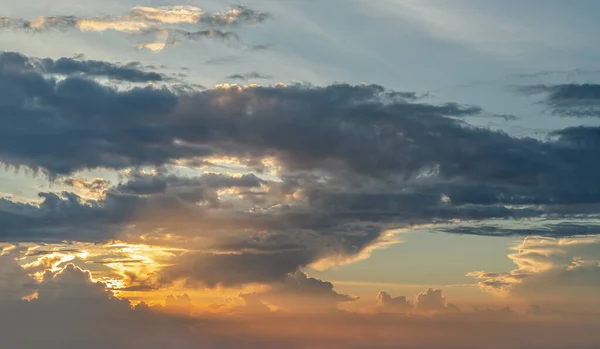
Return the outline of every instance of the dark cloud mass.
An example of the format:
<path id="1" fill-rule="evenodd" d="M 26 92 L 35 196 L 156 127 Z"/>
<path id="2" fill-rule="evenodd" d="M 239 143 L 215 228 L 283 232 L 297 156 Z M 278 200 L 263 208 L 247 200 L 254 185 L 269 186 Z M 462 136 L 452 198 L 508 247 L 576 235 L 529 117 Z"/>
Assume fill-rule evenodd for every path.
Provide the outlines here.
<path id="1" fill-rule="evenodd" d="M 24 204 L 5 199 L 0 200 L 0 238 L 9 241 L 105 241 L 117 238 L 130 241 L 161 241 L 159 232 L 175 233 L 191 251 L 180 256 L 160 276 L 158 282 L 169 283 L 181 279 L 210 286 L 280 281 L 300 268 L 317 262 L 338 263 L 354 259 L 386 240 L 383 231 L 423 224 L 542 217 L 552 220 L 572 219 L 570 230 L 564 225 L 548 226 L 547 236 L 578 235 L 598 211 L 600 197 L 598 137 L 595 127 L 559 129 L 549 141 L 518 137 L 466 124 L 463 117 L 481 113 L 478 107 L 449 103 L 436 105 L 423 102 L 416 93 L 391 91 L 376 85 L 333 85 L 322 87 L 278 84 L 270 87 L 226 85 L 207 90 L 172 90 L 150 86 L 115 89 L 92 79 L 100 69 L 77 64 L 63 80 L 31 67 L 30 60 L 16 54 L 3 54 L 0 63 L 0 161 L 8 166 L 28 168 L 58 179 L 82 170 L 101 168 L 119 170 L 148 166 L 160 169 L 154 175 L 133 171 L 119 184 L 68 179 L 64 183 L 98 197 L 90 200 L 71 192 L 40 192 L 41 204 Z M 178 176 L 161 170 L 167 164 L 210 164 L 214 158 L 237 159 L 247 173 L 242 176 L 206 174 L 200 177 Z M 531 228 L 502 233 L 465 224 L 449 232 L 492 235 L 529 235 Z M 108 69 L 114 76 L 122 73 Z M 138 76 L 129 70 L 126 76 Z"/>
<path id="2" fill-rule="evenodd" d="M 144 71 L 138 64 L 134 63 L 123 65 L 94 60 L 86 60 L 67 58 L 63 57 L 56 60 L 47 58 L 43 59 L 30 58 L 14 52 L 2 52 L 0 55 L 0 64 L 3 74 L 41 75 L 45 74 L 60 75 L 75 77 L 79 76 L 86 77 L 100 77 L 123 81 L 140 83 L 159 82 L 167 80 L 165 76 L 159 73 Z"/>
<path id="3" fill-rule="evenodd" d="M 562 116 L 579 117 L 600 117 L 600 85 L 596 84 L 560 84 L 558 85 L 534 85 L 521 88 L 522 91 L 528 94 L 536 95 L 540 94 L 544 95 L 543 103 L 555 114 Z"/>

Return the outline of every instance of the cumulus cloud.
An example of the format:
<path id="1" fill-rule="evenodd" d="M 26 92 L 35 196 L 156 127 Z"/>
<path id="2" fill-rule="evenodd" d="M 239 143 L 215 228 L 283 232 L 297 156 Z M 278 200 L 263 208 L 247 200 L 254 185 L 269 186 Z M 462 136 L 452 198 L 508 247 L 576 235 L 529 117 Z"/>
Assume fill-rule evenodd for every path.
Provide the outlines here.
<path id="1" fill-rule="evenodd" d="M 382 311 L 401 312 L 405 312 L 412 309 L 412 304 L 407 300 L 406 296 L 400 296 L 392 297 L 389 293 L 385 291 L 380 291 L 376 297 L 377 301 L 376 309 Z"/>
<path id="2" fill-rule="evenodd" d="M 409 313 L 413 315 L 418 314 L 424 314 L 440 316 L 441 315 L 455 315 L 461 312 L 459 308 L 452 304 L 447 304 L 445 297 L 442 296 L 442 290 L 429 288 L 425 291 L 419 293 L 415 296 L 413 301 L 409 301 L 406 296 L 398 296 L 392 297 L 388 292 L 384 291 L 379 292 L 376 298 L 377 302 L 375 308 L 376 312 L 389 313 Z"/>
<path id="3" fill-rule="evenodd" d="M 442 310 L 446 308 L 446 301 L 442 294 L 442 289 L 431 289 L 431 288 L 426 291 L 418 294 L 415 300 L 415 307 L 420 310 L 425 311 L 437 311 Z"/>

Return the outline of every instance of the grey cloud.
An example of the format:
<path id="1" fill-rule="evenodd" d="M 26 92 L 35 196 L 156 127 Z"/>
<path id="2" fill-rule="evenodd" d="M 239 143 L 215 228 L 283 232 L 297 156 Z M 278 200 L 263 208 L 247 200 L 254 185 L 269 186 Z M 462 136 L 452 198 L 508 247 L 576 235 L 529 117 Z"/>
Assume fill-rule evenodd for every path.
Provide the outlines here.
<path id="1" fill-rule="evenodd" d="M 165 76 L 159 73 L 153 72 L 148 72 L 141 70 L 139 66 L 135 64 L 123 65 L 114 64 L 101 61 L 89 60 L 78 60 L 64 57 L 57 60 L 44 59 L 34 63 L 39 63 L 43 72 L 52 74 L 71 75 L 82 74 L 88 76 L 96 77 L 96 76 L 132 82 L 157 82 L 167 80 Z"/>
<path id="2" fill-rule="evenodd" d="M 8 302 L 13 302 L 18 301 L 22 298 L 34 294 L 36 281 L 31 277 L 28 274 L 19 264 L 14 253 L 8 252 L 0 251 L 0 306 Z"/>
<path id="3" fill-rule="evenodd" d="M 249 174 L 237 179 L 209 175 L 198 178 L 181 178 L 163 173 L 152 176 L 134 174 L 123 183 L 107 188 L 103 197 L 88 201 L 72 193 L 42 193 L 40 206 L 0 200 L 1 237 L 7 241 L 62 240 L 104 241 L 116 238 L 134 240 L 142 235 L 158 239 L 153 231 L 176 231 L 183 238 L 201 238 L 203 245 L 189 247 L 194 251 L 179 257 L 175 266 L 164 270 L 163 282 L 183 279 L 208 286 L 280 281 L 295 270 L 327 258 L 352 259 L 378 243 L 384 230 L 423 224 L 500 219 L 522 219 L 548 216 L 584 220 L 597 213 L 600 194 L 597 142 L 594 128 L 564 129 L 548 141 L 517 137 L 468 125 L 461 117 L 480 113 L 480 108 L 452 103 L 435 105 L 423 102 L 416 93 L 390 91 L 378 85 L 335 85 L 319 87 L 304 85 L 256 87 L 226 86 L 204 91 L 175 91 L 147 86 L 120 91 L 76 75 L 59 81 L 22 68 L 18 60 L 5 59 L 0 66 L 0 161 L 10 165 L 28 167 L 58 178 L 85 169 L 104 168 L 120 170 L 141 166 L 159 166 L 189 162 L 207 164 L 208 158 L 235 157 L 246 167 L 246 172 L 267 173 L 262 160 L 269 157 L 278 167 L 279 181 L 268 181 Z M 218 191 L 235 187 L 233 195 Z M 210 268 L 195 268 L 199 265 L 214 265 Z"/>
<path id="4" fill-rule="evenodd" d="M 239 80 L 246 81 L 254 79 L 271 79 L 272 77 L 268 75 L 264 75 L 256 72 L 250 72 L 252 73 L 241 74 L 239 73 L 230 75 L 225 78 L 233 80 Z"/>
<path id="5" fill-rule="evenodd" d="M 336 292 L 332 283 L 311 277 L 299 270 L 289 274 L 280 282 L 271 285 L 268 291 L 261 292 L 250 295 L 246 295 L 245 299 L 251 297 L 255 299 L 267 302 L 276 306 L 295 313 L 301 313 L 324 312 L 336 311 L 338 303 L 356 301 L 358 298 L 353 297 Z"/>
<path id="6" fill-rule="evenodd" d="M 192 225 L 198 220 L 192 216 L 201 215 L 203 207 L 219 207 L 220 201 L 216 193 L 218 189 L 237 188 L 254 188 L 260 185 L 261 181 L 253 175 L 245 175 L 241 177 L 232 177 L 214 174 L 208 174 L 202 177 L 182 178 L 168 175 L 158 176 L 146 176 L 134 175 L 127 181 L 106 189 L 102 192 L 105 196 L 95 200 L 86 200 L 71 192 L 53 193 L 39 193 L 42 200 L 40 205 L 11 203 L 4 199 L 5 207 L 0 209 L 0 218 L 3 228 L 0 232 L 1 239 L 5 241 L 88 241 L 97 242 L 111 240 L 130 222 L 139 220 L 141 231 L 149 225 L 172 227 L 188 224 Z M 200 202 L 205 206 L 197 206 Z M 159 215 L 156 219 L 152 215 Z M 185 220 L 186 215 L 191 217 Z"/>
<path id="7" fill-rule="evenodd" d="M 479 224 L 471 225 L 467 224 L 457 226 L 441 227 L 440 230 L 449 233 L 469 235 L 496 236 L 538 236 L 553 237 L 557 238 L 567 236 L 592 235 L 600 234 L 600 225 L 596 223 L 594 219 L 584 219 L 579 222 L 573 223 L 566 222 L 546 223 L 538 224 L 533 226 L 517 228 L 505 225 L 493 225 Z M 560 218 L 555 220 L 560 222 Z"/>
<path id="8" fill-rule="evenodd" d="M 104 284 L 93 282 L 89 273 L 81 270 L 69 264 L 58 274 L 46 274 L 43 281 L 35 284 L 38 294 L 37 300 L 25 301 L 16 300 L 0 304 L 0 319 L 3 341 L 15 349 L 38 348 L 57 346 L 61 348 L 70 349 L 85 347 L 94 349 L 107 348 L 125 349 L 133 346 L 154 349 L 176 346 L 178 348 L 196 348 L 199 343 L 205 348 L 221 348 L 220 344 L 227 343 L 226 339 L 219 342 L 206 331 L 202 336 L 195 335 L 184 325 L 193 323 L 191 319 L 184 319 L 148 311 L 144 309 L 133 310 L 129 301 L 116 298 L 112 293 L 106 290 Z M 149 327 L 154 329 L 147 333 Z"/>
<path id="9" fill-rule="evenodd" d="M 543 103 L 550 108 L 553 113 L 563 116 L 580 117 L 600 117 L 600 84 L 587 84 L 570 84 L 548 85 L 533 85 L 520 88 L 524 93 L 535 95 L 540 94 L 544 95 Z"/>
<path id="10" fill-rule="evenodd" d="M 309 264 L 314 258 L 311 251 L 292 251 L 261 253 L 196 253 L 185 255 L 174 260 L 174 265 L 167 267 L 160 272 L 160 283 L 170 283 L 174 281 L 184 279 L 191 286 L 202 286 L 213 287 L 220 286 L 229 287 L 252 283 L 270 283 L 282 280 L 289 274 L 295 272 L 299 266 Z"/>

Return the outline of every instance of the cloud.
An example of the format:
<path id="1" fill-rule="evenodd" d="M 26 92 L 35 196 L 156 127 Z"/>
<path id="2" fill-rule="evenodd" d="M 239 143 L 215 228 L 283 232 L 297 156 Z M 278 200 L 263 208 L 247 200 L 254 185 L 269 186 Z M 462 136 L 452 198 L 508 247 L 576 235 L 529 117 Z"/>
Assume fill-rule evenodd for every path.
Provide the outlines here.
<path id="1" fill-rule="evenodd" d="M 241 5 L 238 5 L 231 9 L 220 13 L 211 14 L 203 12 L 200 8 L 192 6 L 183 6 L 161 7 L 155 8 L 138 6 L 133 8 L 131 12 L 131 17 L 145 21 L 169 24 L 205 24 L 213 26 L 234 26 L 242 24 L 254 24 L 263 22 L 270 18 L 270 14 L 254 10 Z"/>
<path id="2" fill-rule="evenodd" d="M 400 296 L 392 297 L 388 292 L 384 291 L 379 292 L 376 298 L 377 302 L 374 309 L 378 313 L 393 313 L 417 315 L 433 315 L 438 316 L 457 315 L 462 312 L 458 307 L 453 304 L 446 304 L 446 299 L 442 295 L 442 290 L 429 288 L 424 292 L 420 292 L 415 296 L 413 301 L 409 301 L 406 296 Z M 471 312 L 469 316 L 474 315 Z"/>
<path id="3" fill-rule="evenodd" d="M 3 251 L 0 254 L 0 305 L 9 302 L 19 301 L 21 299 L 32 294 L 35 290 L 34 286 L 36 283 L 34 279 L 28 275 L 27 271 L 21 267 L 16 258 L 14 251 Z"/>
<path id="4" fill-rule="evenodd" d="M 493 222 L 526 222 L 544 217 L 558 223 L 545 228 L 547 236 L 570 236 L 593 232 L 590 225 L 598 211 L 600 169 L 598 165 L 594 127 L 558 130 L 550 141 L 516 137 L 466 124 L 463 117 L 480 113 L 481 108 L 453 103 L 427 104 L 414 92 L 391 91 L 377 85 L 333 85 L 321 87 L 306 85 L 245 86 L 223 85 L 207 90 L 180 91 L 151 85 L 117 89 L 76 73 L 59 80 L 30 67 L 25 57 L 8 53 L 0 62 L 0 161 L 9 166 L 30 168 L 55 179 L 98 168 L 125 171 L 146 166 L 159 169 L 155 173 L 130 172 L 122 182 L 114 185 L 71 180 L 78 192 L 42 192 L 39 203 L 23 203 L 0 199 L 1 238 L 5 241 L 79 241 L 102 242 L 118 238 L 125 241 L 185 247 L 189 252 L 178 257 L 160 274 L 160 284 L 184 279 L 192 284 L 232 286 L 256 282 L 279 282 L 299 268 L 311 265 L 343 264 L 357 259 L 377 247 L 390 244 L 394 230 L 426 225 L 452 232 L 491 235 L 528 235 L 533 230 L 506 226 L 504 232 L 488 227 Z M 236 164 L 235 174 L 192 177 L 177 176 L 164 169 L 183 164 L 213 164 L 222 161 Z M 92 198 L 85 197 L 84 188 L 98 190 Z M 461 226 L 447 226 L 458 221 Z"/>
<path id="5" fill-rule="evenodd" d="M 310 277 L 303 271 L 299 270 L 293 273 L 290 273 L 280 282 L 272 284 L 267 291 L 260 292 L 249 295 L 243 295 L 245 300 L 250 298 L 271 304 L 290 312 L 297 313 L 302 313 L 327 312 L 336 311 L 338 303 L 355 301 L 359 298 L 344 295 L 336 292 L 332 283 L 314 278 Z M 256 303 L 251 302 L 250 306 Z"/>
<path id="6" fill-rule="evenodd" d="M 249 312 L 223 315 L 217 313 L 189 315 L 189 312 L 171 312 L 184 307 L 189 310 L 192 300 L 186 295 L 168 297 L 166 307 L 141 303 L 134 306 L 126 299 L 119 299 L 101 283 L 92 279 L 90 273 L 68 263 L 64 268 L 54 273 L 47 273 L 43 280 L 35 284 L 38 293 L 37 298 L 25 301 L 16 299 L 0 303 L 0 321 L 4 341 L 16 349 L 42 348 L 52 344 L 66 349 L 85 348 L 99 349 L 108 347 L 118 349 L 135 347 L 156 349 L 168 347 L 182 349 L 201 348 L 312 348 L 316 347 L 339 348 L 448 348 L 499 348 L 512 347 L 526 341 L 531 348 L 584 348 L 597 346 L 597 318 L 561 318 L 536 321 L 526 317 L 504 315 L 507 310 L 493 311 L 488 310 L 440 316 L 402 316 L 340 312 L 305 314 L 282 312 Z M 300 292 L 339 299 L 340 295 L 335 295 L 328 283 L 296 273 L 278 289 L 285 294 Z M 7 280 L 18 281 L 16 273 Z M 365 336 L 365 333 L 377 333 L 377 336 Z M 252 302 L 253 297 L 245 297 L 246 302 Z"/>
<path id="7" fill-rule="evenodd" d="M 266 75 L 265 75 L 255 72 L 250 72 L 252 73 L 242 74 L 238 73 L 227 76 L 227 79 L 234 80 L 238 80 L 247 81 L 253 79 L 270 79 L 273 77 Z"/>
<path id="8" fill-rule="evenodd" d="M 88 194 L 101 197 L 104 196 L 107 190 L 110 185 L 110 181 L 102 178 L 95 178 L 90 181 L 84 178 L 68 178 L 63 180 L 63 183 L 68 186 L 79 189 Z"/>
<path id="9" fill-rule="evenodd" d="M 389 311 L 392 312 L 406 312 L 412 309 L 412 303 L 408 302 L 406 296 L 400 296 L 392 297 L 389 293 L 385 291 L 380 291 L 376 297 L 377 301 L 377 310 L 385 312 Z"/>
<path id="10" fill-rule="evenodd" d="M 571 236 L 592 235 L 600 233 L 600 226 L 594 217 L 587 219 L 585 223 L 575 219 L 561 218 L 560 216 L 554 218 L 550 217 L 543 219 L 528 219 L 517 224 L 501 221 L 494 224 L 489 223 L 477 224 L 464 223 L 440 227 L 439 230 L 449 233 L 458 234 L 488 236 L 508 237 L 513 236 L 536 236 L 553 237 L 557 238 L 565 236 Z"/>
<path id="11" fill-rule="evenodd" d="M 553 113 L 561 116 L 574 117 L 600 117 L 600 85 L 588 83 L 589 84 L 569 84 L 547 85 L 534 85 L 521 87 L 520 90 L 524 93 L 532 95 L 544 94 L 544 98 L 542 101 Z"/>
<path id="12" fill-rule="evenodd" d="M 227 43 L 242 44 L 242 42 L 238 35 L 234 32 L 215 29 L 209 29 L 194 31 L 190 31 L 182 29 L 161 29 L 152 28 L 143 31 L 140 35 L 147 36 L 155 36 L 151 41 L 139 43 L 138 45 L 138 49 L 145 49 L 158 52 L 163 50 L 168 46 L 177 46 L 186 41 L 198 41 L 204 39 L 215 39 Z"/>
<path id="13" fill-rule="evenodd" d="M 600 287 L 600 253 L 600 239 L 596 236 L 586 236 L 588 237 L 558 238 L 529 237 L 513 248 L 516 252 L 508 256 L 517 266 L 513 271 L 499 273 L 479 271 L 467 274 L 480 280 L 479 285 L 484 291 L 506 293 L 538 302 L 558 301 L 564 303 L 578 303 L 586 300 L 597 301 Z"/>
<path id="14" fill-rule="evenodd" d="M 442 294 L 442 290 L 438 289 L 430 289 L 425 292 L 418 294 L 415 300 L 415 306 L 418 310 L 427 311 L 438 311 L 446 309 L 446 301 Z"/>
<path id="15" fill-rule="evenodd" d="M 155 36 L 154 41 L 138 43 L 138 48 L 161 52 L 167 46 L 179 44 L 183 40 L 197 40 L 203 38 L 214 38 L 229 42 L 239 42 L 238 36 L 233 32 L 214 28 L 230 28 L 261 23 L 272 17 L 268 14 L 239 5 L 229 10 L 213 14 L 204 12 L 200 8 L 192 6 L 149 7 L 139 6 L 135 7 L 127 14 L 119 16 L 110 16 L 91 18 L 85 18 L 74 16 L 43 16 L 33 20 L 28 20 L 6 17 L 0 17 L 0 30 L 24 31 L 37 33 L 41 32 L 77 30 L 81 32 L 98 32 L 113 31 L 141 37 L 151 35 Z M 200 27 L 214 27 L 208 29 Z"/>
<path id="16" fill-rule="evenodd" d="M 83 346 L 96 349 L 109 347 L 118 349 L 134 347 L 155 348 L 174 347 L 181 348 L 193 348 L 199 343 L 208 348 L 216 348 L 216 343 L 207 332 L 202 336 L 193 335 L 191 331 L 186 329 L 185 324 L 191 321 L 160 314 L 142 309 L 133 310 L 128 300 L 121 300 L 105 289 L 105 285 L 92 280 L 89 272 L 70 264 L 57 273 L 46 275 L 43 281 L 36 285 L 38 297 L 29 301 L 16 301 L 1 304 L 0 324 L 2 325 L 3 340 L 15 349 L 40 348 L 54 345 L 67 349 L 74 349 Z"/>
<path id="17" fill-rule="evenodd" d="M 159 73 L 146 71 L 136 63 L 131 63 L 123 65 L 93 60 L 86 60 L 67 58 L 63 57 L 56 60 L 46 58 L 44 59 L 32 58 L 13 52 L 0 52 L 0 65 L 3 71 L 2 75 L 20 75 L 24 76 L 33 75 L 37 75 L 41 76 L 47 74 L 58 76 L 101 78 L 137 83 L 163 82 L 170 79 Z"/>

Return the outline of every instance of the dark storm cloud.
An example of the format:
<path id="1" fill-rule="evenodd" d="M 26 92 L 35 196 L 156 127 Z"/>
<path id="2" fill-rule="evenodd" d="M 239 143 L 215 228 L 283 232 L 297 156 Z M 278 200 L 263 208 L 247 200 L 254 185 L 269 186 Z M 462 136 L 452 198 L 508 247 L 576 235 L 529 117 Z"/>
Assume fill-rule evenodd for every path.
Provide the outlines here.
<path id="1" fill-rule="evenodd" d="M 548 85 L 533 85 L 520 88 L 524 93 L 535 95 L 540 94 L 544 95 L 543 103 L 550 108 L 553 113 L 563 116 L 580 117 L 600 117 L 600 84 L 570 84 Z"/>

